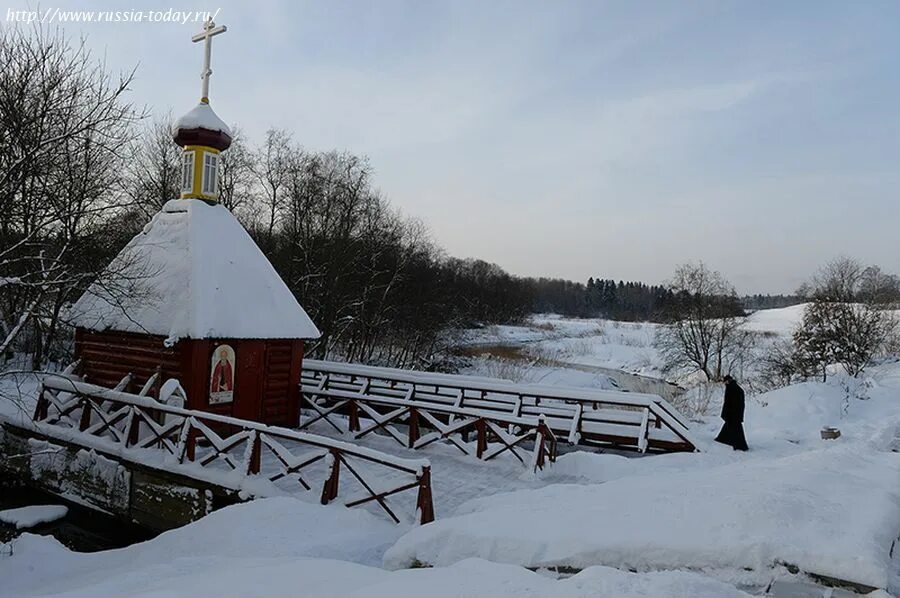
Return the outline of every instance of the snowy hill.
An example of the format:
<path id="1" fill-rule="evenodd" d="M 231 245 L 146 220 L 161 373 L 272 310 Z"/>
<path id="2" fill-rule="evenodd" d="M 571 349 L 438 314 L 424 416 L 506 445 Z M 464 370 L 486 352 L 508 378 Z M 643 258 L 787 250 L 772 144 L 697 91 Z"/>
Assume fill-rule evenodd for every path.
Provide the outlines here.
<path id="1" fill-rule="evenodd" d="M 758 310 L 750 314 L 747 319 L 746 328 L 759 332 L 767 332 L 776 334 L 780 336 L 789 336 L 800 323 L 802 320 L 804 311 L 808 304 L 804 303 L 783 308 Z"/>

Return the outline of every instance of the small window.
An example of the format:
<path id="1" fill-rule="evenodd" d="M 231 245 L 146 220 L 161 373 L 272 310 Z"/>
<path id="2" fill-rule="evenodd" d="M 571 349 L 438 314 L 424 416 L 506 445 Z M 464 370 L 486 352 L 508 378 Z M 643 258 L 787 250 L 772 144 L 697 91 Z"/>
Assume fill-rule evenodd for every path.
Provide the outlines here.
<path id="1" fill-rule="evenodd" d="M 192 191 L 193 183 L 194 156 L 193 151 L 183 153 L 182 181 L 181 184 L 181 191 L 185 193 L 189 193 Z"/>
<path id="2" fill-rule="evenodd" d="M 202 193 L 206 195 L 217 195 L 217 174 L 218 156 L 213 154 L 205 154 L 204 159 L 203 181 L 202 188 Z"/>

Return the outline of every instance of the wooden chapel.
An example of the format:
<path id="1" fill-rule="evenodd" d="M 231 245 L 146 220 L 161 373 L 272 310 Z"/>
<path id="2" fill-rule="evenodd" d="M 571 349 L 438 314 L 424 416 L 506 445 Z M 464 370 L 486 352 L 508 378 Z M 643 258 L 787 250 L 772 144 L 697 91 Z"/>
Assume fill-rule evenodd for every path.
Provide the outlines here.
<path id="1" fill-rule="evenodd" d="M 319 331 L 262 252 L 231 212 L 217 201 L 221 154 L 228 149 L 233 139 L 229 128 L 216 114 L 208 102 L 212 37 L 227 30 L 209 21 L 193 41 L 205 43 L 201 102 L 176 122 L 173 131 L 174 140 L 182 149 L 181 198 L 170 200 L 130 242 L 70 310 L 76 327 L 75 349 L 83 378 L 88 382 L 113 388 L 125 379 L 129 391 L 145 390 L 157 399 L 165 381 L 176 379 L 186 394 L 186 407 L 277 425 L 295 426 L 299 417 L 299 385 L 305 340 L 319 338 Z"/>

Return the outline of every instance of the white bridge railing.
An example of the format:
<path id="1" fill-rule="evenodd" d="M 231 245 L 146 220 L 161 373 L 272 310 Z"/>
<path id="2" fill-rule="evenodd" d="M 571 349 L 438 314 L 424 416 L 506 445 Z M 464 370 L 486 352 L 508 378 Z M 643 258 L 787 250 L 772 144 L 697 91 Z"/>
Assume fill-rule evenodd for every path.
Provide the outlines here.
<path id="1" fill-rule="evenodd" d="M 301 419 L 301 428 L 323 420 L 342 433 L 350 432 L 355 439 L 379 429 L 411 448 L 419 448 L 442 438 L 468 453 L 468 431 L 477 430 L 477 454 L 479 458 L 510 450 L 526 439 L 544 446 L 545 454 L 555 455 L 557 437 L 572 444 L 607 445 L 644 452 L 695 451 L 697 446 L 680 414 L 667 401 L 656 395 L 615 391 L 590 390 L 521 384 L 476 377 L 410 371 L 308 359 L 303 362 L 301 381 L 302 409 L 310 415 Z M 394 422 L 408 425 L 408 438 L 402 438 L 386 424 Z M 343 427 L 333 414 L 341 414 L 348 423 Z M 491 441 L 502 445 L 492 451 L 486 448 Z M 419 430 L 423 427 L 431 429 L 427 435 Z"/>

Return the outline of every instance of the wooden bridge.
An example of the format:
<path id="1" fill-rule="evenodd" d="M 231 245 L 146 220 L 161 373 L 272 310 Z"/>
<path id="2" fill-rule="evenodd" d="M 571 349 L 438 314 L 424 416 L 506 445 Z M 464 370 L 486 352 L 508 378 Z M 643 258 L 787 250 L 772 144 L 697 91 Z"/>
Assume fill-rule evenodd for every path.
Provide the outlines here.
<path id="1" fill-rule="evenodd" d="M 397 523 L 404 519 L 426 524 L 434 519 L 431 466 L 428 460 L 402 458 L 353 443 L 375 433 L 394 440 L 407 449 L 421 449 L 439 441 L 447 443 L 481 461 L 509 454 L 534 471 L 556 460 L 559 442 L 583 446 L 609 446 L 646 452 L 691 451 L 697 449 L 683 420 L 668 403 L 656 395 L 524 385 L 490 379 L 307 360 L 300 380 L 301 417 L 295 430 L 162 403 L 151 397 L 152 377 L 137 393 L 123 392 L 131 380 L 128 375 L 113 389 L 84 382 L 71 371 L 44 377 L 31 422 L 3 422 L 8 454 L 29 454 L 31 443 L 49 443 L 69 456 L 64 459 L 80 468 L 84 461 L 105 460 L 118 472 L 108 508 L 132 520 L 148 520 L 161 529 L 190 521 L 219 505 L 255 497 L 294 494 L 303 499 L 382 511 Z M 40 450 L 19 467 L 20 474 L 31 475 L 42 468 Z M 155 511 L 160 500 L 182 512 L 166 519 Z M 81 473 L 63 470 L 50 472 L 56 481 L 70 482 Z M 311 432 L 324 426 L 339 433 L 340 439 Z"/>
<path id="2" fill-rule="evenodd" d="M 533 442 L 531 467 L 542 467 L 545 459 L 555 460 L 558 436 L 573 445 L 599 445 L 648 452 L 697 451 L 686 424 L 674 408 L 659 396 L 630 392 L 572 389 L 533 385 L 521 385 L 490 379 L 434 373 L 427 373 L 313 360 L 304 360 L 301 382 L 301 430 L 323 421 L 339 432 L 357 439 L 379 430 L 409 448 L 421 448 L 439 440 L 446 440 L 467 454 L 486 460 L 507 451 L 525 463 L 518 450 L 525 441 Z M 390 424 L 404 424 L 408 429 L 405 438 Z M 477 436 L 474 448 L 467 440 L 472 433 Z"/>
<path id="3" fill-rule="evenodd" d="M 434 520 L 430 463 L 426 460 L 408 460 L 330 438 L 209 413 L 162 404 L 149 397 L 101 387 L 62 376 L 48 376 L 44 379 L 33 418 L 33 430 L 45 437 L 86 447 L 117 460 L 179 473 L 248 495 L 264 496 L 291 493 L 307 495 L 316 491 L 321 504 L 331 503 L 351 485 L 358 491 L 342 501 L 348 507 L 376 505 L 396 522 L 401 521 L 388 499 L 402 493 L 415 490 L 415 517 L 420 524 Z"/>

